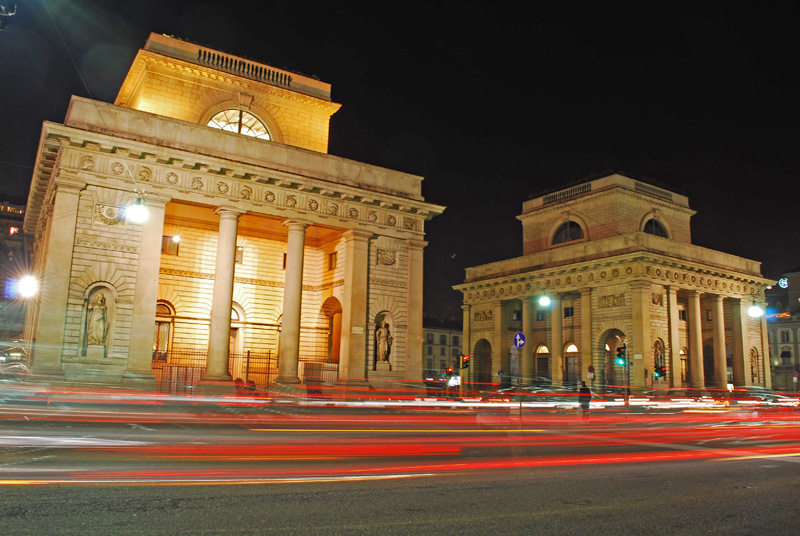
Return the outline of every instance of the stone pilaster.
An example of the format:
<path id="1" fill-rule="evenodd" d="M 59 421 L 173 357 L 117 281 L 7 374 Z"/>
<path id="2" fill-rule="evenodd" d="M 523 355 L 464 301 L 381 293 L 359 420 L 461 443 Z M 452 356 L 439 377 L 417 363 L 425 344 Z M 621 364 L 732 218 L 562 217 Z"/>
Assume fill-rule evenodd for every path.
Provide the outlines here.
<path id="1" fill-rule="evenodd" d="M 533 339 L 533 319 L 535 314 L 534 299 L 532 296 L 526 296 L 522 298 L 522 332 L 526 339 L 526 343 L 521 350 L 522 368 L 522 383 L 531 385 L 534 374 Z"/>
<path id="2" fill-rule="evenodd" d="M 420 381 L 423 376 L 423 346 L 424 340 L 423 325 L 423 251 L 428 242 L 410 239 L 406 241 L 408 249 L 408 284 L 407 288 L 408 336 L 406 366 L 406 378 L 411 381 Z M 448 356 L 449 360 L 453 356 Z"/>
<path id="3" fill-rule="evenodd" d="M 562 383 L 564 378 L 563 339 L 563 314 L 561 297 L 554 294 L 551 298 L 551 326 L 550 359 L 551 381 L 557 384 Z"/>
<path id="4" fill-rule="evenodd" d="M 79 201 L 81 191 L 86 187 L 85 183 L 57 177 L 54 203 L 47 227 L 47 247 L 38 254 L 47 256 L 40 267 L 40 285 L 38 331 L 31 362 L 31 369 L 38 374 L 51 375 L 64 375 L 61 360 L 63 348 L 66 314 Z"/>
<path id="5" fill-rule="evenodd" d="M 339 367 L 339 383 L 358 386 L 366 385 L 367 365 L 367 340 L 372 341 L 373 332 L 367 329 L 367 287 L 369 256 L 369 240 L 374 233 L 361 230 L 348 230 L 343 235 L 345 242 L 345 273 L 344 282 L 341 347 Z M 409 347 L 413 344 L 409 340 Z"/>
<path id="6" fill-rule="evenodd" d="M 679 317 L 677 299 L 678 287 L 666 287 L 667 296 L 669 341 L 668 360 L 668 384 L 673 387 L 678 388 L 682 387 L 681 376 L 680 342 L 679 335 Z"/>
<path id="7" fill-rule="evenodd" d="M 592 289 L 588 287 L 580 290 L 581 294 L 581 346 L 580 350 L 581 354 L 581 371 L 580 376 L 581 380 L 588 381 L 591 386 L 598 379 L 596 374 L 593 380 L 588 380 L 588 366 L 593 365 L 594 361 L 593 351 L 594 349 L 593 339 L 591 297 Z"/>
<path id="8" fill-rule="evenodd" d="M 165 206 L 170 198 L 152 195 L 148 195 L 143 201 L 149 212 L 149 218 L 141 226 L 141 235 L 135 287 L 135 298 L 132 311 L 130 344 L 126 371 L 123 376 L 123 383 L 144 387 L 155 387 L 155 376 L 152 371 L 152 359 L 154 339 L 154 329 L 158 290 L 159 273 L 165 210 Z"/>

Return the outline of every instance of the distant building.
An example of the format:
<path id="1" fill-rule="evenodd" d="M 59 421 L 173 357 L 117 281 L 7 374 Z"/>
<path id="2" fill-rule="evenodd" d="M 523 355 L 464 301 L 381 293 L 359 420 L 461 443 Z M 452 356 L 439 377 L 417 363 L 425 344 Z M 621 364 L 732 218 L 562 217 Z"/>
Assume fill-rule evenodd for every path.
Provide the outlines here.
<path id="1" fill-rule="evenodd" d="M 0 199 L 0 276 L 3 286 L 3 292 L 0 298 L 0 343 L 6 343 L 20 339 L 23 335 L 25 318 L 26 302 L 19 294 L 18 283 L 20 278 L 29 274 L 29 262 L 23 232 L 23 223 L 25 208 L 23 200 L 16 200 L 6 197 Z"/>
<path id="2" fill-rule="evenodd" d="M 308 380 L 357 386 L 422 377 L 422 279 L 425 223 L 444 209 L 424 201 L 421 177 L 327 155 L 330 117 L 341 107 L 332 101 L 329 83 L 165 36 L 152 34 L 134 60 L 113 105 L 73 96 L 63 123 L 44 123 L 24 224 L 25 231 L 35 237 L 34 259 L 42 290 L 25 330 L 34 343 L 33 370 L 81 382 L 94 381 L 148 386 L 205 379 L 207 388 L 241 377 L 263 387 L 271 383 L 294 384 Z M 145 223 L 133 220 L 133 210 L 143 205 L 150 211 Z"/>
<path id="3" fill-rule="evenodd" d="M 532 382 L 534 377 L 548 377 L 554 382 L 575 383 L 583 379 L 597 391 L 620 385 L 700 388 L 771 384 L 765 319 L 747 316 L 752 303 L 764 304 L 764 289 L 772 282 L 762 277 L 758 262 L 692 245 L 689 220 L 693 214 L 686 197 L 630 178 L 615 174 L 526 201 L 519 217 L 523 227 L 523 256 L 467 269 L 465 283 L 453 287 L 464 293 L 464 353 L 471 353 L 470 381 L 485 383 Z M 517 352 L 512 351 L 512 338 L 517 331 L 524 335 L 527 343 Z M 627 365 L 616 365 L 617 352 L 626 354 Z M 540 297 L 549 297 L 550 305 L 540 305 Z M 653 372 L 664 370 L 665 377 L 657 377 Z"/>
<path id="4" fill-rule="evenodd" d="M 424 355 L 423 359 L 425 375 L 429 377 L 437 375 L 444 369 L 458 366 L 458 358 L 461 354 L 462 344 L 462 326 L 460 322 L 428 318 L 423 318 L 424 344 Z"/>
<path id="5" fill-rule="evenodd" d="M 795 374 L 800 375 L 800 268 L 785 272 L 775 284 L 766 290 L 769 343 L 770 358 L 774 388 L 780 390 L 797 391 L 798 383 L 793 380 Z"/>

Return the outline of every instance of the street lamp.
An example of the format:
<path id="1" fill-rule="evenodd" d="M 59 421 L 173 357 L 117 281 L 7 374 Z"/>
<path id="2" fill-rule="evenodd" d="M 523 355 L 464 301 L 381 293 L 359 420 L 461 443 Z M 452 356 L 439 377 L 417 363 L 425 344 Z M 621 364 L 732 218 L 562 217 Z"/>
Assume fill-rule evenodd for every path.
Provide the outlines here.
<path id="1" fill-rule="evenodd" d="M 18 287 L 19 295 L 25 298 L 33 297 L 37 294 L 38 290 L 38 280 L 33 276 L 29 275 L 21 278 L 18 282 Z"/>
<path id="2" fill-rule="evenodd" d="M 146 206 L 142 202 L 141 196 L 139 196 L 134 204 L 128 205 L 125 209 L 125 217 L 127 221 L 137 224 L 143 224 L 149 217 L 149 212 Z"/>
<path id="3" fill-rule="evenodd" d="M 544 295 L 540 297 L 538 301 L 539 305 L 543 307 L 547 307 L 551 304 L 551 300 L 548 296 Z"/>

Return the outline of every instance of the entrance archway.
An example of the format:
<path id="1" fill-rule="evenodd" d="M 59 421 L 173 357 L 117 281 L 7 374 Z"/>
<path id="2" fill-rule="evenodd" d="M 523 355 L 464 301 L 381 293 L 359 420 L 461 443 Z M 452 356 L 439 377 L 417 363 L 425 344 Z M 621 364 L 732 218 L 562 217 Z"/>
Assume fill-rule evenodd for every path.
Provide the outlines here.
<path id="1" fill-rule="evenodd" d="M 474 380 L 479 390 L 488 390 L 492 381 L 492 348 L 490 343 L 484 339 L 480 339 L 475 345 L 472 355 L 471 360 L 475 369 L 475 375 Z"/>
<path id="2" fill-rule="evenodd" d="M 614 328 L 606 331 L 602 334 L 598 342 L 597 355 L 603 356 L 602 361 L 596 364 L 595 377 L 593 383 L 596 389 L 604 391 L 621 391 L 624 387 L 626 380 L 624 367 L 617 365 L 615 361 L 617 348 L 623 345 L 626 339 L 625 333 L 618 329 Z"/>
<path id="3" fill-rule="evenodd" d="M 338 363 L 340 354 L 341 338 L 342 309 L 341 304 L 337 298 L 333 297 L 329 297 L 322 305 L 322 312 L 328 320 L 329 329 L 327 345 L 327 363 Z"/>

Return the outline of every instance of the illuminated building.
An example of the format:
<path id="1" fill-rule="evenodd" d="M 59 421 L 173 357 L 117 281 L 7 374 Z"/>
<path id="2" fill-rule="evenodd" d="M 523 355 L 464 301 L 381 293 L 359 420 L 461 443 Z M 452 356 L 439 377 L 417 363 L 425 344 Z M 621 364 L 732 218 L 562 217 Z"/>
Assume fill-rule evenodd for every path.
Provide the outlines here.
<path id="1" fill-rule="evenodd" d="M 767 303 L 767 315 L 770 357 L 773 379 L 773 388 L 782 390 L 797 391 L 798 383 L 793 380 L 794 374 L 800 373 L 800 267 L 784 273 L 775 284 L 765 291 Z"/>
<path id="2" fill-rule="evenodd" d="M 14 200 L 7 197 L 0 202 L 0 275 L 2 275 L 3 293 L 0 299 L 0 342 L 7 342 L 22 338 L 25 316 L 25 302 L 19 294 L 18 282 L 21 277 L 27 274 L 28 263 L 27 254 L 22 228 L 25 209 L 23 202 Z"/>
<path id="3" fill-rule="evenodd" d="M 770 282 L 762 277 L 758 262 L 692 245 L 689 220 L 693 214 L 686 197 L 634 179 L 615 174 L 526 201 L 519 217 L 523 227 L 523 256 L 467 269 L 465 283 L 453 287 L 464 294 L 464 352 L 472 354 L 471 381 L 485 383 L 531 382 L 534 377 L 546 377 L 557 383 L 585 381 L 596 390 L 623 384 L 646 387 L 725 387 L 730 382 L 736 385 L 770 385 L 769 365 L 765 367 L 767 351 L 766 320 L 747 315 L 754 301 L 763 304 L 763 290 Z M 520 350 L 513 349 L 513 337 L 519 331 L 527 341 Z M 625 344 L 625 366 L 616 365 L 617 349 Z M 654 367 L 664 367 L 665 378 L 654 377 Z M 541 306 L 536 298 L 549 296 L 551 305 Z"/>
<path id="4" fill-rule="evenodd" d="M 329 119 L 341 106 L 331 101 L 329 83 L 153 33 L 134 60 L 113 105 L 73 96 L 63 123 L 44 123 L 25 219 L 25 230 L 35 237 L 34 258 L 43 291 L 26 328 L 34 343 L 33 370 L 77 381 L 96 381 L 153 386 L 157 375 L 190 372 L 212 382 L 264 372 L 263 382 L 297 383 L 305 380 L 307 366 L 348 386 L 422 378 L 422 277 L 425 222 L 444 208 L 424 202 L 421 177 L 327 155 Z M 376 329 L 387 322 L 394 340 L 386 362 L 376 363 Z M 139 203 L 149 209 L 149 220 L 135 224 L 125 208 Z"/>
<path id="5" fill-rule="evenodd" d="M 458 363 L 458 358 L 461 353 L 462 341 L 462 327 L 460 322 L 430 318 L 423 318 L 423 329 L 425 338 L 423 363 L 426 376 L 435 376 L 448 367 L 456 367 Z"/>

